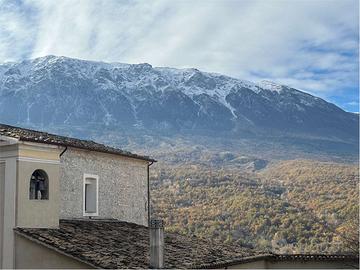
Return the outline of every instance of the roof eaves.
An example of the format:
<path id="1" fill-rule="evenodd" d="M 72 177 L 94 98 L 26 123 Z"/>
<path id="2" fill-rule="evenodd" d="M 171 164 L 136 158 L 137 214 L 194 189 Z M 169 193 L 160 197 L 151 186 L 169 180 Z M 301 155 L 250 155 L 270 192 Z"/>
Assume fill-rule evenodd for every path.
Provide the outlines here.
<path id="1" fill-rule="evenodd" d="M 190 268 L 197 269 L 207 269 L 222 268 L 236 265 L 260 260 L 264 259 L 268 259 L 272 257 L 273 255 L 269 253 L 263 253 L 265 254 L 261 254 L 253 256 L 244 257 L 236 258 L 232 260 L 224 261 L 215 263 L 211 263 L 196 265 L 194 265 Z"/>
<path id="2" fill-rule="evenodd" d="M 66 147 L 70 147 L 91 151 L 117 155 L 130 158 L 147 161 L 150 162 L 157 162 L 157 160 L 151 158 L 146 156 L 142 156 L 130 153 L 129 154 L 125 153 L 121 153 L 120 150 L 116 151 L 97 149 L 89 147 L 76 145 L 63 143 L 48 141 L 43 141 L 31 138 L 23 137 L 19 137 L 19 141 L 24 141 L 31 142 L 48 144 Z"/>
<path id="3" fill-rule="evenodd" d="M 84 260 L 80 258 L 69 254 L 53 246 L 47 244 L 43 242 L 38 240 L 39 239 L 34 238 L 27 234 L 22 232 L 20 229 L 21 228 L 13 228 L 14 232 L 19 235 L 33 242 L 43 246 L 59 253 L 63 255 L 73 259 L 97 269 L 101 269 L 104 268 L 100 265 L 97 265 L 90 262 L 86 260 Z"/>

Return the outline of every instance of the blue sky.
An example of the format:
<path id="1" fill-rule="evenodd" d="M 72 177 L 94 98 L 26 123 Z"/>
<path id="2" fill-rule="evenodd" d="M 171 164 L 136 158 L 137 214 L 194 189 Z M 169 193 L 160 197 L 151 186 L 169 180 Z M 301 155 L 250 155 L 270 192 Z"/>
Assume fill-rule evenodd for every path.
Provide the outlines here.
<path id="1" fill-rule="evenodd" d="M 359 33 L 359 5 L 357 0 L 219 0 L 155 0 L 151 1 L 103 0 L 82 1 L 70 0 L 55 1 L 47 0 L 0 0 L 0 62 L 21 60 L 51 54 L 93 60 L 132 63 L 149 63 L 154 66 L 193 67 L 206 71 L 218 72 L 239 78 L 257 82 L 264 79 L 288 85 L 321 97 L 338 105 L 348 111 L 359 112 L 359 57 L 358 53 Z"/>

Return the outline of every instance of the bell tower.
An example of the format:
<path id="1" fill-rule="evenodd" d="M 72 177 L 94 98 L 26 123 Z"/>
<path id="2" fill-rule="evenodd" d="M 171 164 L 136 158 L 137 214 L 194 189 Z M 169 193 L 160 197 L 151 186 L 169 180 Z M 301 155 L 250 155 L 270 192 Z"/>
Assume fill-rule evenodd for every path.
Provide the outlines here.
<path id="1" fill-rule="evenodd" d="M 59 155 L 61 151 L 58 146 L 31 142 L 22 141 L 15 138 L 0 136 L 0 268 L 14 268 L 14 255 L 15 241 L 13 229 L 16 227 L 37 228 L 58 228 L 59 224 L 59 166 L 60 162 Z"/>

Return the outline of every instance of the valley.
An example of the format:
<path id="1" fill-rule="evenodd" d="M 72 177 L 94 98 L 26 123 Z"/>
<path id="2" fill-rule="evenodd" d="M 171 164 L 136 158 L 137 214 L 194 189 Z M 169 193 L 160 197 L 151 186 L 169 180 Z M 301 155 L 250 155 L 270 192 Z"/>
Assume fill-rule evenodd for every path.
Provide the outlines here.
<path id="1" fill-rule="evenodd" d="M 186 234 L 195 235 L 206 238 L 213 238 L 219 241 L 234 242 L 259 250 L 265 250 L 282 253 L 301 253 L 305 252 L 320 253 L 351 252 L 350 248 L 343 248 L 347 244 L 341 233 L 358 236 L 358 198 L 359 180 L 358 165 L 353 165 L 305 160 L 294 160 L 290 161 L 280 161 L 266 169 L 255 172 L 245 172 L 236 168 L 226 167 L 215 169 L 201 165 L 189 165 L 177 166 L 155 165 L 152 176 L 152 186 L 153 214 L 164 219 L 167 224 L 168 231 L 176 231 Z"/>
<path id="2" fill-rule="evenodd" d="M 154 67 L 147 63 L 137 64 L 109 63 L 82 60 L 50 55 L 34 59 L 0 64 L 0 123 L 35 129 L 62 135 L 91 140 L 152 157 L 160 161 L 151 167 L 152 215 L 165 220 L 167 230 L 230 243 L 237 243 L 250 248 L 285 253 L 326 253 L 351 252 L 353 245 L 347 239 L 358 236 L 359 144 L 359 115 L 345 111 L 333 104 L 297 89 L 267 81 L 255 83 L 215 73 L 204 72 L 193 68 L 179 69 L 164 67 Z"/>

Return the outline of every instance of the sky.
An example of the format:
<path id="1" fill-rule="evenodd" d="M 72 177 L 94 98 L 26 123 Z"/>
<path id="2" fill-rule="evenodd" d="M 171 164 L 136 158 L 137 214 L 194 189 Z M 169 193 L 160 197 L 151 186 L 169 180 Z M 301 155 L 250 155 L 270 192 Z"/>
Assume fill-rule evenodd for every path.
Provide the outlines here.
<path id="1" fill-rule="evenodd" d="M 290 86 L 323 98 L 336 104 L 347 111 L 359 112 L 359 4 L 357 0 L 178 0 L 41 0 L 0 0 L 0 62 L 19 61 L 51 54 L 98 61 L 132 63 L 149 63 L 154 66 L 165 66 L 181 68 L 191 67 L 210 72 L 216 72 L 242 79 L 258 82 L 265 79 Z"/>

